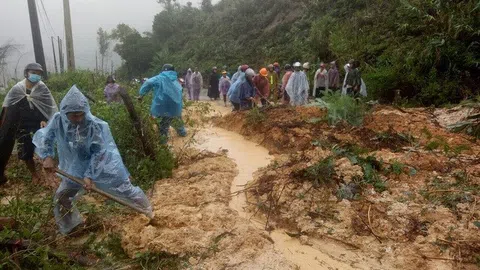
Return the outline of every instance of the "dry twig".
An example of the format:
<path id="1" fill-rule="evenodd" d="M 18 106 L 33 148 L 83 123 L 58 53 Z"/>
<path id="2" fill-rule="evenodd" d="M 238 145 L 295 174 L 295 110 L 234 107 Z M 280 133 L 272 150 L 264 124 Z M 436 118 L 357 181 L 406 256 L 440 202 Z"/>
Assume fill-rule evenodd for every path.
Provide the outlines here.
<path id="1" fill-rule="evenodd" d="M 382 243 L 382 242 L 380 238 L 373 230 L 370 226 L 370 225 L 366 223 L 358 213 L 357 214 L 357 215 L 365 226 L 367 226 L 367 227 L 375 238 L 378 239 L 376 240 L 380 242 L 378 243 Z"/>

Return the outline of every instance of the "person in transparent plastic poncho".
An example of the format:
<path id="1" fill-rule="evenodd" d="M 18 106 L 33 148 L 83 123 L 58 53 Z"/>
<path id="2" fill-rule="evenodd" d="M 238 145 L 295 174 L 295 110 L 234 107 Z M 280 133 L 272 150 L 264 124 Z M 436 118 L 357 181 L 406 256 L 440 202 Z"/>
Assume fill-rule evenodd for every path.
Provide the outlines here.
<path id="1" fill-rule="evenodd" d="M 241 66 L 239 66 L 237 72 L 234 73 L 231 79 L 231 83 L 233 84 L 234 83 L 238 80 L 239 77 L 242 72 L 241 68 L 243 67 Z"/>
<path id="2" fill-rule="evenodd" d="M 290 77 L 287 84 L 285 89 L 288 94 L 290 98 L 290 105 L 295 106 L 299 106 L 307 104 L 308 98 L 309 84 L 305 73 L 301 71 L 301 64 L 298 62 L 294 64 L 294 72 Z"/>
<path id="3" fill-rule="evenodd" d="M 14 85 L 5 97 L 0 115 L 0 185 L 7 182 L 4 172 L 15 145 L 15 141 L 17 141 L 18 158 L 24 161 L 32 176 L 32 182 L 39 183 L 41 176 L 36 172 L 35 163 L 33 157 L 35 148 L 32 142 L 32 135 L 46 123 L 57 111 L 57 106 L 48 87 L 41 81 L 43 73 L 43 69 L 41 65 L 36 63 L 31 63 L 26 66 L 24 70 L 24 75 L 25 79 Z"/>
<path id="4" fill-rule="evenodd" d="M 194 99 L 193 98 L 192 88 L 191 85 L 192 69 L 190 68 L 188 68 L 187 72 L 184 78 L 185 83 L 185 87 L 187 91 L 189 101 L 190 100 Z"/>
<path id="5" fill-rule="evenodd" d="M 149 201 L 141 189 L 132 185 L 129 179 L 129 173 L 124 165 L 118 149 L 114 141 L 107 123 L 91 114 L 89 105 L 85 96 L 79 91 L 77 87 L 73 86 L 63 99 L 60 105 L 60 112 L 55 114 L 46 127 L 36 132 L 33 139 L 38 156 L 44 160 L 44 169 L 54 170 L 54 164 L 55 148 L 58 153 L 59 169 L 76 177 L 83 178 L 86 183 L 84 187 L 64 177 L 56 192 L 54 199 L 55 204 L 54 211 L 55 220 L 62 234 L 67 234 L 83 222 L 78 210 L 75 206 L 75 199 L 83 192 L 83 188 L 91 189 L 92 185 L 118 198 L 132 203 L 140 208 L 150 212 L 152 211 Z"/>
<path id="6" fill-rule="evenodd" d="M 194 101 L 199 101 L 199 99 L 202 87 L 203 87 L 203 78 L 201 74 L 198 70 L 198 67 L 195 67 L 190 79 L 190 85 L 192 93 L 192 97 Z"/>
<path id="7" fill-rule="evenodd" d="M 231 84 L 227 93 L 228 98 L 232 104 L 233 106 L 233 110 L 231 111 L 239 111 L 240 109 L 240 102 L 241 104 L 240 97 L 240 93 L 241 85 L 246 81 L 246 77 L 244 71 L 240 71 L 235 82 Z"/>

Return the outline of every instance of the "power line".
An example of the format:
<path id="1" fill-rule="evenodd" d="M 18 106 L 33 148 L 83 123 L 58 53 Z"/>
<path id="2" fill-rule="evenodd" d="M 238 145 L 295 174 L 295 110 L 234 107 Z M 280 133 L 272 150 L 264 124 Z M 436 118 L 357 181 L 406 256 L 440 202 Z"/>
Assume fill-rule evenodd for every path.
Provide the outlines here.
<path id="1" fill-rule="evenodd" d="M 41 12 L 38 12 L 40 19 L 41 23 L 42 21 L 43 28 L 45 32 L 44 34 L 47 36 L 50 36 L 48 32 L 49 32 L 46 27 L 46 25 L 43 18 L 40 8 L 37 1 L 35 1 L 36 7 L 37 5 L 37 10 Z"/>
<path id="2" fill-rule="evenodd" d="M 45 21 L 42 14 L 40 7 L 37 1 L 35 1 L 35 4 L 37 8 L 38 17 L 39 17 L 41 22 L 42 22 L 43 27 L 43 31 L 40 29 L 43 33 L 46 38 L 48 38 L 48 36 L 51 36 L 51 31 L 48 31 L 48 30 L 46 26 Z M 46 64 L 51 61 L 51 57 L 47 54 L 44 54 L 44 56 Z M 42 42 L 43 44 L 43 41 Z"/>
<path id="3" fill-rule="evenodd" d="M 54 34 L 54 36 L 57 36 L 53 27 L 50 20 L 47 12 L 44 6 L 43 0 L 40 0 L 40 2 L 42 6 L 44 12 L 47 19 L 48 23 Z"/>

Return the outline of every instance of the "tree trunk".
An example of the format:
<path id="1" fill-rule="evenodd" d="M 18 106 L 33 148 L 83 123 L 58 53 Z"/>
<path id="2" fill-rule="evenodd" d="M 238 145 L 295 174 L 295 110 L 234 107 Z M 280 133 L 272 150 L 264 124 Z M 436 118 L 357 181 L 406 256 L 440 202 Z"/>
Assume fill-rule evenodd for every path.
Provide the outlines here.
<path id="1" fill-rule="evenodd" d="M 101 71 L 103 75 L 104 72 L 104 56 L 102 53 L 101 60 Z"/>
<path id="2" fill-rule="evenodd" d="M 153 160 L 155 160 L 155 154 L 154 150 L 152 146 L 149 142 L 150 141 L 146 132 L 144 134 L 141 121 L 136 112 L 133 104 L 131 99 L 124 87 L 120 88 L 120 89 L 119 93 L 123 100 L 124 104 L 126 107 L 129 113 L 131 119 L 140 138 L 146 156 L 150 157 Z"/>

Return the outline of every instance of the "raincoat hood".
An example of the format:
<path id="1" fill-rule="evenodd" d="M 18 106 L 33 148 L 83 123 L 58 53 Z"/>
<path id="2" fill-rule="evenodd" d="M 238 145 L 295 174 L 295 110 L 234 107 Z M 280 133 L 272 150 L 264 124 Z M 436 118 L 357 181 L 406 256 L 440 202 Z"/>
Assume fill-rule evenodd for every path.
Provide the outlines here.
<path id="1" fill-rule="evenodd" d="M 72 112 L 84 112 L 85 114 L 89 114 L 90 112 L 90 107 L 87 99 L 80 91 L 75 84 L 67 93 L 60 103 L 60 111 L 62 115 L 66 117 L 66 114 Z"/>
<path id="2" fill-rule="evenodd" d="M 233 74 L 232 78 L 231 79 L 232 84 L 236 82 L 237 81 L 239 77 L 242 72 L 242 66 L 239 66 L 237 72 Z"/>
<path id="3" fill-rule="evenodd" d="M 240 103 L 240 89 L 242 84 L 246 81 L 246 77 L 245 73 L 240 71 L 237 78 L 235 82 L 234 83 L 232 78 L 232 83 L 227 93 L 229 100 L 235 103 Z"/>
<path id="4" fill-rule="evenodd" d="M 164 76 L 168 78 L 172 81 L 177 80 L 177 72 L 175 71 L 164 71 L 159 74 L 159 75 Z"/>

